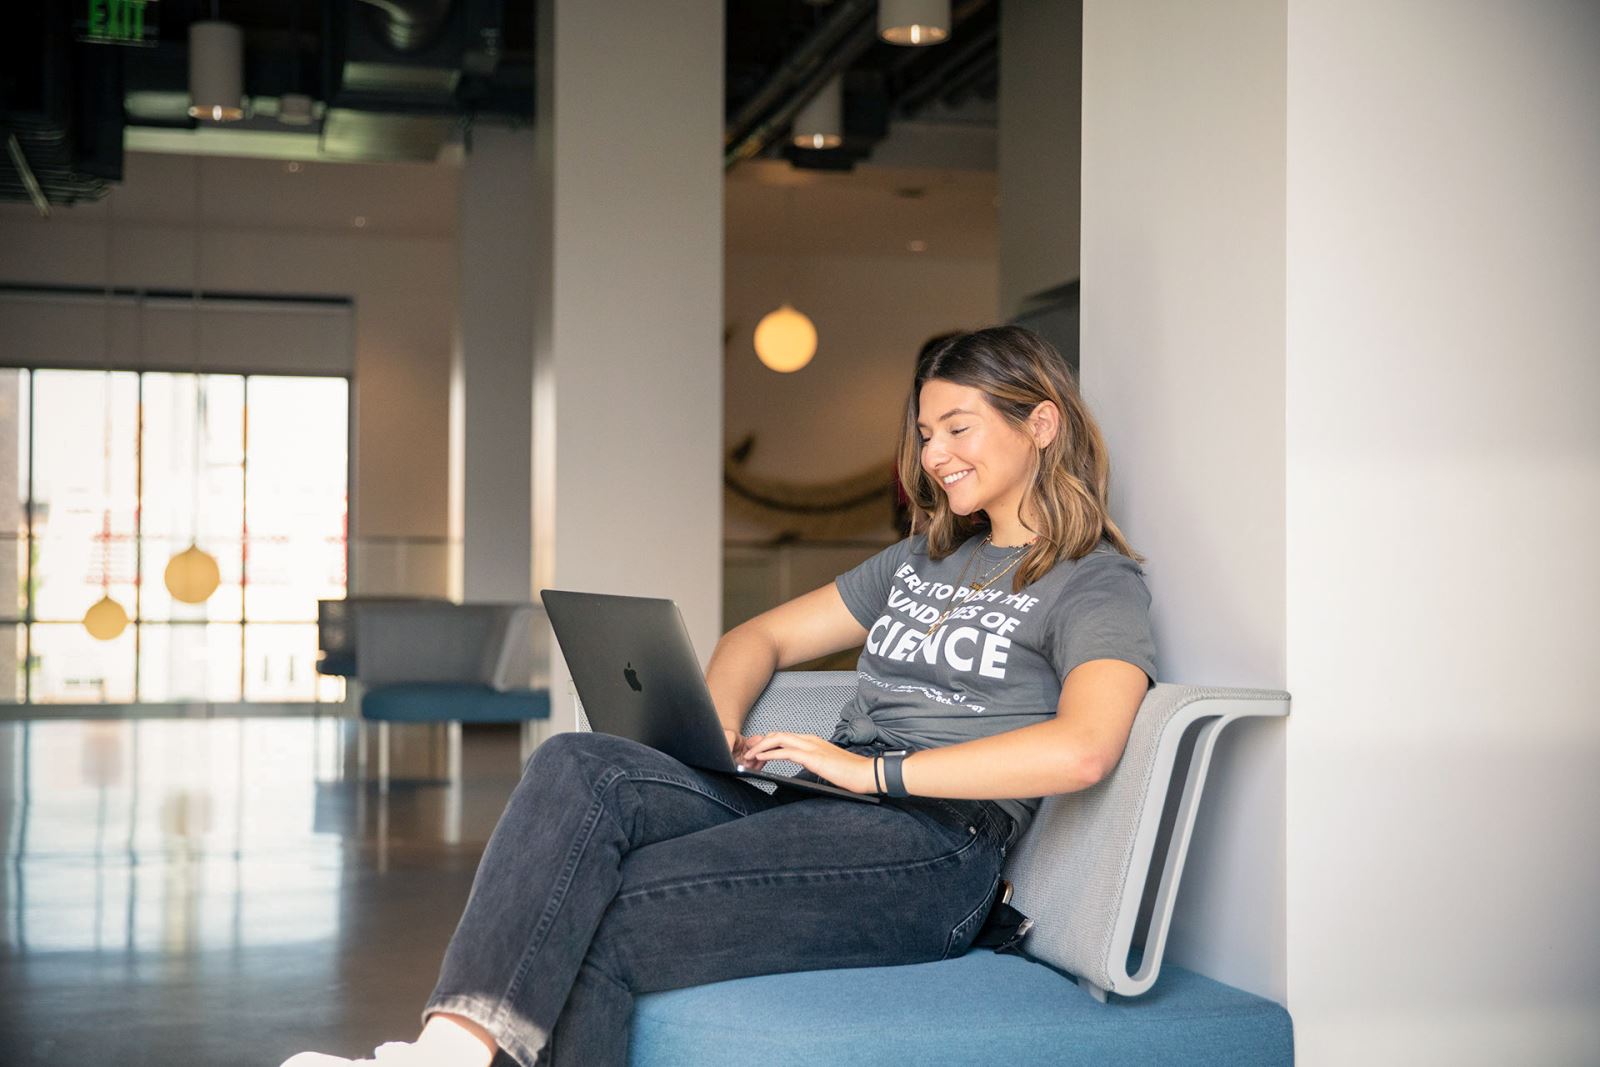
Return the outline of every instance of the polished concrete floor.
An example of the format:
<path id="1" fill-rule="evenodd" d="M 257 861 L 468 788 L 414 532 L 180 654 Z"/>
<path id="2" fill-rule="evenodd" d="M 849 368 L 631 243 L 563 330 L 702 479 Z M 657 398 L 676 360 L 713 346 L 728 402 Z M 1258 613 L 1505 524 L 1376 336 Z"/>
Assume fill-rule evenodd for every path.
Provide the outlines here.
<path id="1" fill-rule="evenodd" d="M 0 1066 L 57 1065 L 266 1065 L 308 1048 L 348 1055 L 367 1054 L 378 1041 L 412 1037 L 439 958 L 468 892 L 478 856 L 519 773 L 516 731 L 467 732 L 457 784 L 416 776 L 395 780 L 386 794 L 362 777 L 353 725 L 325 719 L 0 722 Z M 436 766 L 437 733 L 395 738 L 414 766 Z"/>

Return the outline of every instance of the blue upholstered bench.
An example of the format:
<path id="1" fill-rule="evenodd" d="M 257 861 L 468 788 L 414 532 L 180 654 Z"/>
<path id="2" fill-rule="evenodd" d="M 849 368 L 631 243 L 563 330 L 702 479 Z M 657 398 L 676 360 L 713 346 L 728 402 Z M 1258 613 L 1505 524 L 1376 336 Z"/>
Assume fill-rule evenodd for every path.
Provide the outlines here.
<path id="1" fill-rule="evenodd" d="M 453 781 L 460 773 L 460 726 L 464 723 L 522 723 L 524 759 L 536 742 L 530 728 L 549 721 L 551 709 L 548 687 L 536 684 L 546 660 L 539 651 L 548 629 L 541 606 L 532 603 L 482 604 L 392 600 L 356 602 L 353 606 L 353 649 L 362 720 L 379 724 L 379 787 L 389 789 L 389 725 L 446 723 L 449 740 L 449 775 Z"/>
<path id="2" fill-rule="evenodd" d="M 1145 1067 L 1160 1063 L 1191 1067 L 1275 1067 L 1293 1062 L 1290 1018 L 1278 1004 L 1170 965 L 1149 994 L 1101 1005 L 1047 965 L 978 948 L 960 958 L 918 965 L 763 976 L 643 996 L 637 1002 L 629 1059 L 637 1067 L 748 1067 L 752 1064 L 870 1064 L 874 1067 L 925 1067 L 993 1064 L 1014 1067 Z"/>
<path id="3" fill-rule="evenodd" d="M 877 1067 L 945 1065 L 1205 1065 L 1259 1067 L 1292 1063 L 1292 1022 L 1280 1004 L 1161 962 L 1185 855 L 1217 733 L 1242 717 L 1286 715 L 1287 693 L 1161 684 L 1147 694 L 1118 768 L 1092 789 L 1046 799 L 1034 822 L 1007 858 L 1004 876 L 1016 886 L 1012 903 L 1036 922 L 1016 956 L 978 948 L 957 959 L 900 967 L 845 969 L 761 976 L 642 996 L 637 999 L 630 1058 L 634 1067 L 747 1067 L 751 1065 L 869 1063 Z M 760 698 L 747 723 L 747 732 L 806 731 L 826 736 L 856 689 L 854 672 L 779 673 Z M 579 707 L 579 729 L 589 728 Z"/>

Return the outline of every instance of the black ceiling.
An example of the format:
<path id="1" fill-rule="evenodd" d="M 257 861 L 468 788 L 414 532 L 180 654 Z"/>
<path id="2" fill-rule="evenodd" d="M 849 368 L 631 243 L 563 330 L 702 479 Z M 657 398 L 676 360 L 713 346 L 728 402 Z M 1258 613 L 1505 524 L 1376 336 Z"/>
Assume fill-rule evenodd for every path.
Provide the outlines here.
<path id="1" fill-rule="evenodd" d="M 8 30 L 0 36 L 0 143 L 0 200 L 33 197 L 14 158 L 20 153 L 51 203 L 103 196 L 107 182 L 120 181 L 123 135 L 127 126 L 194 126 L 180 109 L 128 108 L 130 98 L 178 100 L 187 90 L 188 28 L 194 20 L 217 17 L 241 26 L 244 40 L 246 97 L 268 100 L 296 91 L 348 114 L 387 113 L 468 122 L 479 116 L 531 120 L 534 107 L 534 4 L 529 0 L 390 0 L 398 8 L 438 15 L 448 21 L 429 31 L 426 44 L 388 65 L 377 60 L 391 19 L 361 0 L 150 0 L 156 30 L 145 48 L 82 43 L 87 0 L 48 0 L 8 7 Z M 728 0 L 725 9 L 726 70 L 725 97 L 729 164 L 758 155 L 784 155 L 800 166 L 842 169 L 868 156 L 894 120 L 915 117 L 937 103 L 958 106 L 972 97 L 993 101 L 998 83 L 998 0 L 957 0 L 952 38 L 936 47 L 906 48 L 879 42 L 875 34 L 876 4 L 866 0 Z M 783 136 L 796 109 L 834 72 L 845 75 L 845 144 L 824 152 L 792 148 Z M 392 74 L 366 75 L 375 66 Z"/>

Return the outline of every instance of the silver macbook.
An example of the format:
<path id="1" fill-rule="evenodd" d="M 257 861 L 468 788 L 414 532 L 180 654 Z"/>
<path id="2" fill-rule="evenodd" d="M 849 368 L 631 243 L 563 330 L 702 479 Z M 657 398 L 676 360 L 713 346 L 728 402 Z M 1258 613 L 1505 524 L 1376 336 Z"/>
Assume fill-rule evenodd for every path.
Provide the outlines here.
<path id="1" fill-rule="evenodd" d="M 742 768 L 735 765 L 680 611 L 672 600 L 552 590 L 539 593 L 592 729 L 644 743 L 691 766 L 774 783 L 781 787 L 878 804 L 877 796 L 857 794 L 833 785 Z"/>

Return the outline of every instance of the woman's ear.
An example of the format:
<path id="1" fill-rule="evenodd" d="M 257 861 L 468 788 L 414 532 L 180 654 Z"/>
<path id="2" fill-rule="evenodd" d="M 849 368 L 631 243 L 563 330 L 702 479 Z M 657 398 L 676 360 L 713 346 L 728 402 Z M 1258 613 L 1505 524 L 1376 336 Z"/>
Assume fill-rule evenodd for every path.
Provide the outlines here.
<path id="1" fill-rule="evenodd" d="M 1047 446 L 1055 439 L 1060 427 L 1060 413 L 1053 401 L 1045 400 L 1035 406 L 1028 419 L 1028 427 L 1036 447 L 1042 449 Z"/>

